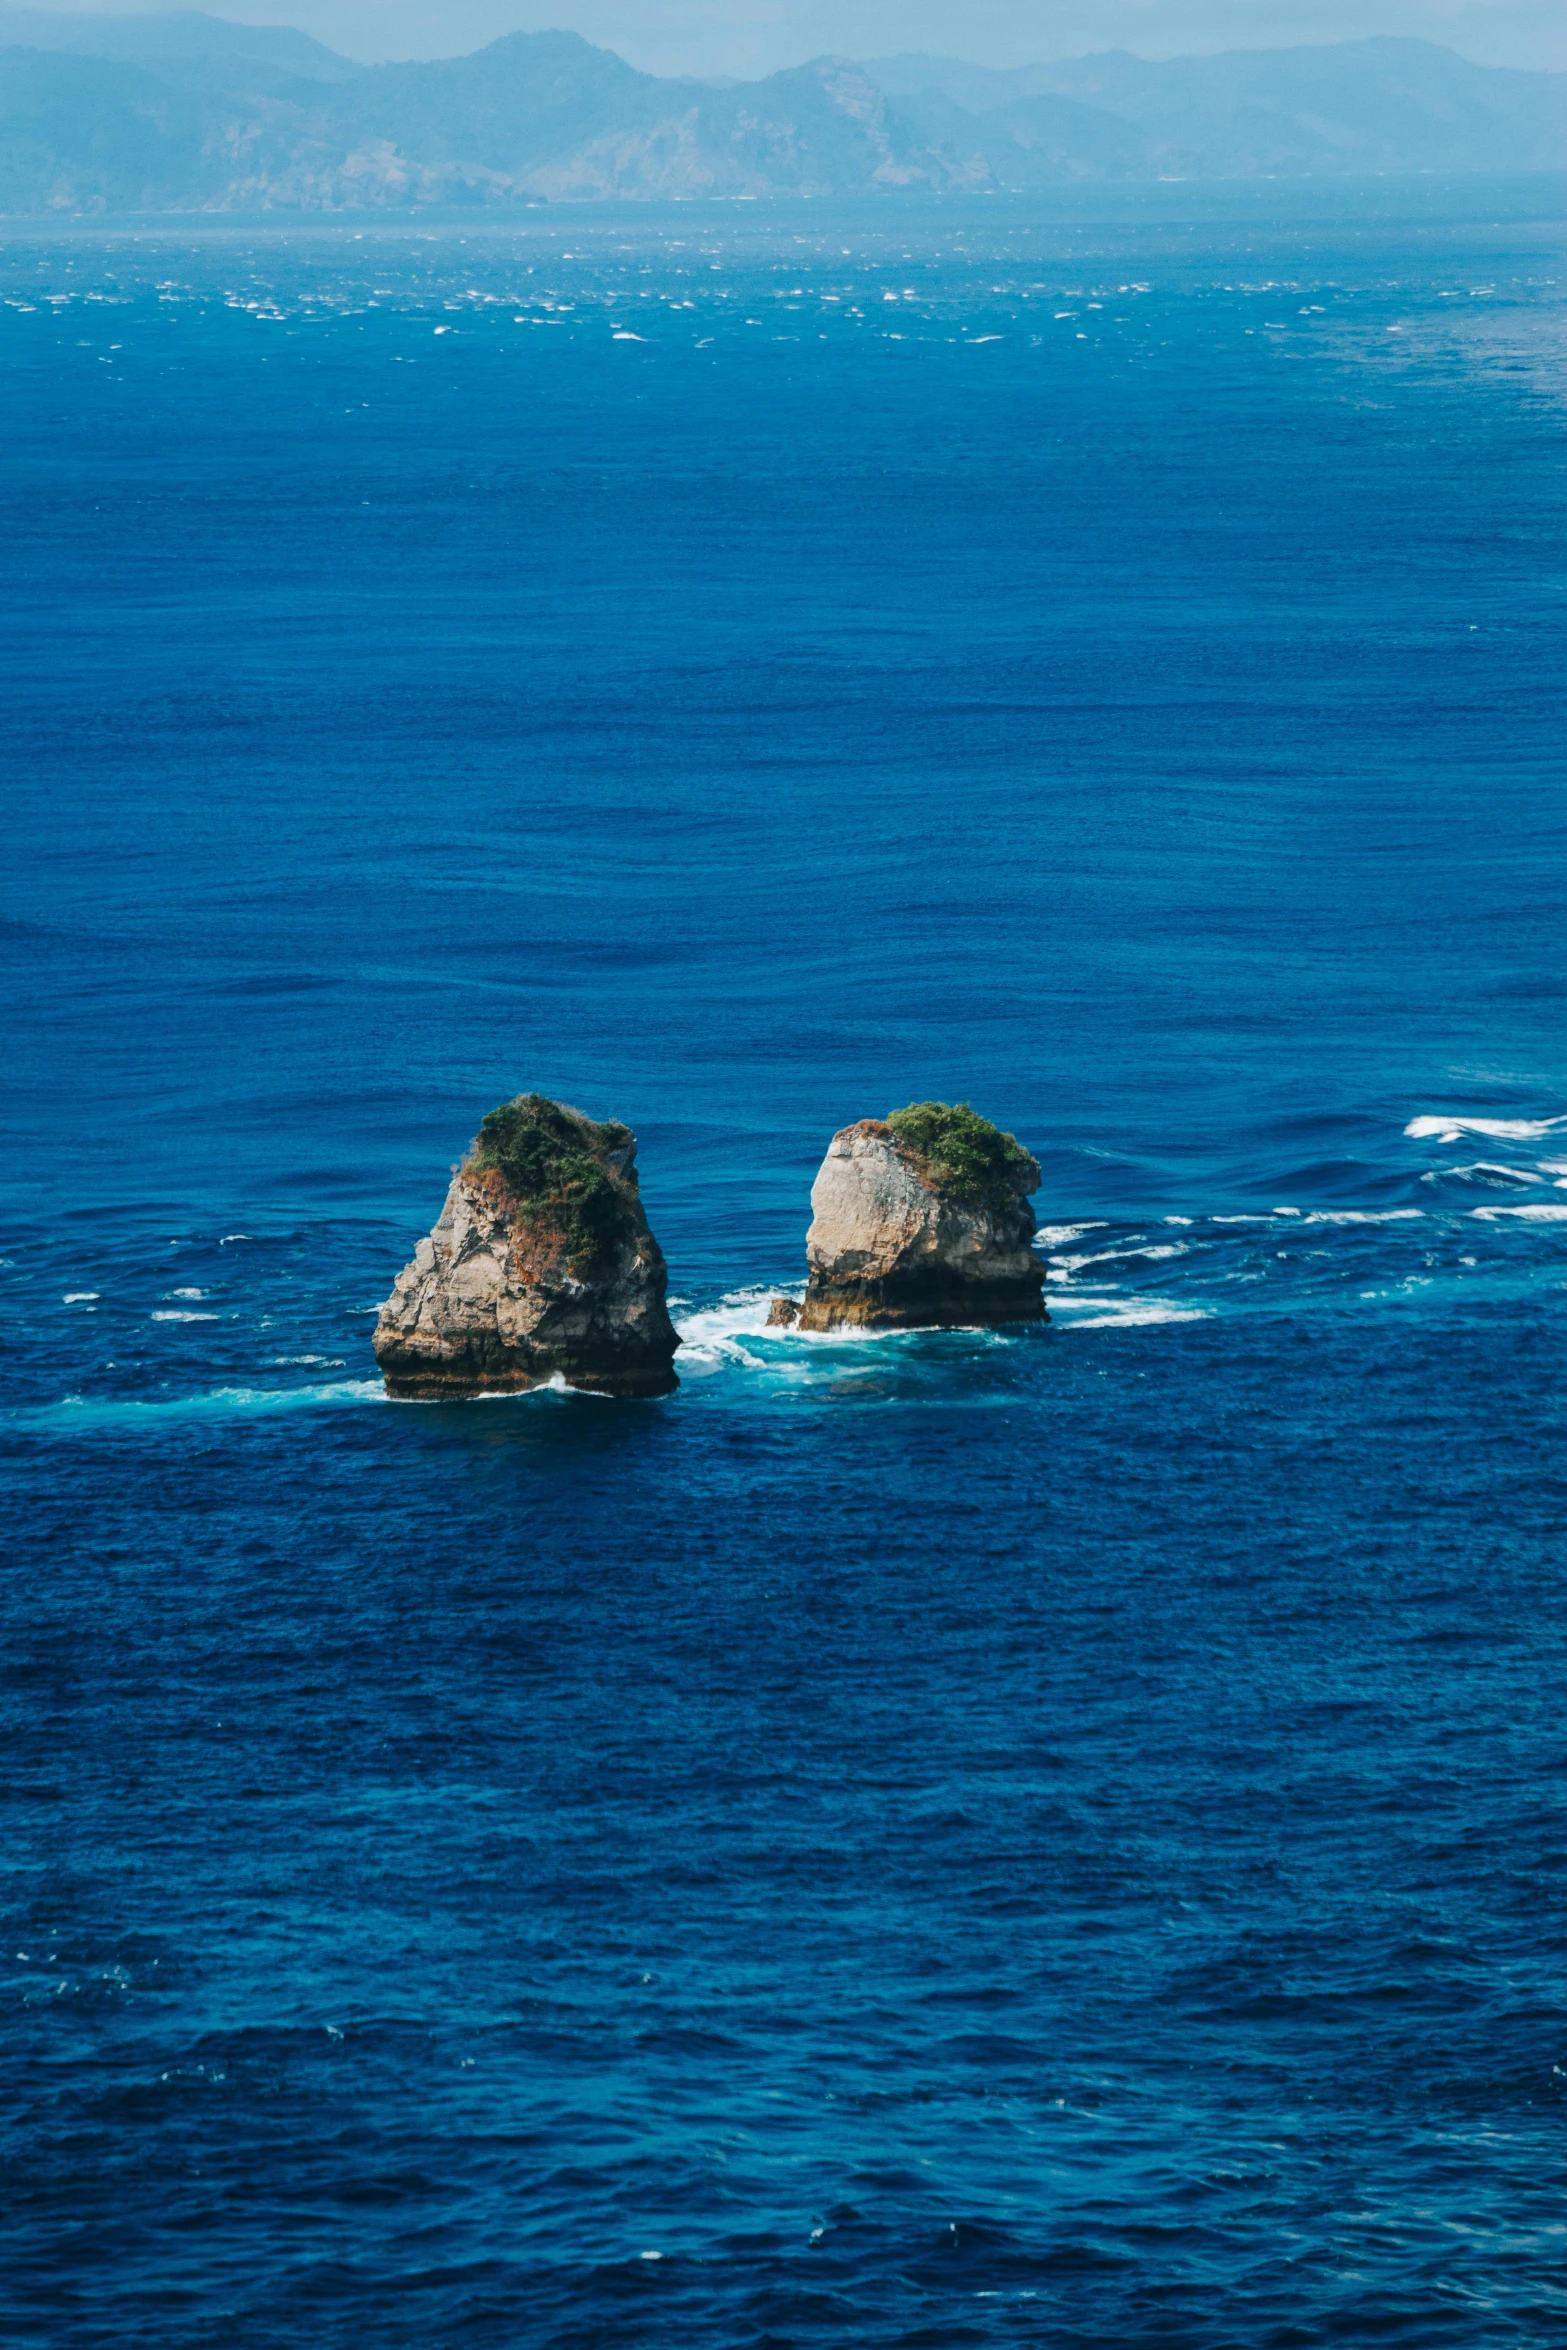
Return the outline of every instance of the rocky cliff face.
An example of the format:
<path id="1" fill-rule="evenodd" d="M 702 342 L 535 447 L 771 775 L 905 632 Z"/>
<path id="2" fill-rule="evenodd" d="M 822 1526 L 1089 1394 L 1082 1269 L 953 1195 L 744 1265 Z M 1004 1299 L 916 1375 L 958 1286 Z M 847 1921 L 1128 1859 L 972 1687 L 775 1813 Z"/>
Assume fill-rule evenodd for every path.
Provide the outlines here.
<path id="1" fill-rule="evenodd" d="M 835 1134 L 812 1189 L 813 1221 L 807 1234 L 808 1284 L 803 1305 L 776 1300 L 773 1321 L 815 1331 L 842 1326 L 905 1327 L 1012 1323 L 1046 1318 L 1042 1301 L 1044 1267 L 1029 1245 L 1035 1223 L 1027 1199 L 1039 1182 L 1039 1165 L 1014 1141 L 964 1106 L 930 1102 L 881 1120 L 863 1120 Z"/>
<path id="2" fill-rule="evenodd" d="M 666 1268 L 637 1193 L 634 1135 L 623 1125 L 597 1123 L 540 1095 L 527 1095 L 489 1114 L 469 1155 L 452 1180 L 442 1213 L 382 1307 L 372 1344 L 391 1396 L 429 1399 L 529 1388 L 560 1374 L 573 1386 L 617 1396 L 661 1396 L 677 1387 L 672 1360 L 679 1341 L 665 1307 Z"/>

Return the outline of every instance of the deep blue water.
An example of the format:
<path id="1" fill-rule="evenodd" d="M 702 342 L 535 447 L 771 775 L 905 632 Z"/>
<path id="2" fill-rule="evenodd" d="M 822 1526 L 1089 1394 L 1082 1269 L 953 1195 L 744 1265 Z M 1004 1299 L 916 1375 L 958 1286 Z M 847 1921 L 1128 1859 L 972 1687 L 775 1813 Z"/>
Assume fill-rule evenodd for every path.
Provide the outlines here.
<path id="1" fill-rule="evenodd" d="M 1180 190 L 1044 207 L 537 213 L 509 226 L 10 228 L 0 242 L 6 970 L 3 1704 L 3 2275 L 9 2339 L 81 2350 L 653 2350 L 656 2345 L 1494 2345 L 1558 2341 L 1567 2315 L 1567 975 L 1567 193 L 1544 183 L 1356 192 Z M 367 1333 L 482 1111 L 527 1086 L 630 1121 L 687 1337 L 678 1396 L 640 1407 L 558 1393 L 451 1408 L 381 1403 Z M 925 1094 L 972 1099 L 1038 1150 L 1050 1328 L 833 1343 L 762 1331 L 768 1291 L 799 1276 L 810 1174 L 836 1125 Z"/>

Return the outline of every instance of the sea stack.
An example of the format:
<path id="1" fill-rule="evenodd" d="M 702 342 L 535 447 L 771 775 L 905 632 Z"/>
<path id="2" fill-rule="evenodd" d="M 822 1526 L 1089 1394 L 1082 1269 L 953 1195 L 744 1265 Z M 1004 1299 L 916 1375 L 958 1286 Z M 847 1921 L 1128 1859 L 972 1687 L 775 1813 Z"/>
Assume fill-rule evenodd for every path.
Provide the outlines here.
<path id="1" fill-rule="evenodd" d="M 1035 1223 L 1027 1201 L 1040 1182 L 1039 1164 L 1016 1140 L 964 1105 L 926 1102 L 848 1126 L 834 1136 L 811 1191 L 813 1219 L 807 1235 L 808 1285 L 803 1303 L 779 1297 L 769 1318 L 776 1324 L 818 1331 L 853 1325 L 884 1328 L 1015 1323 L 1047 1319 L 1042 1299 L 1046 1268 L 1029 1246 Z"/>
<path id="2" fill-rule="evenodd" d="M 634 1135 L 623 1123 L 599 1123 L 540 1094 L 523 1094 L 489 1113 L 449 1188 L 441 1216 L 398 1278 L 371 1341 L 391 1397 L 434 1399 L 533 1388 L 560 1373 L 570 1385 L 620 1397 L 659 1396 L 677 1388 L 672 1359 L 679 1342 L 665 1306 L 666 1266 L 639 1200 Z"/>

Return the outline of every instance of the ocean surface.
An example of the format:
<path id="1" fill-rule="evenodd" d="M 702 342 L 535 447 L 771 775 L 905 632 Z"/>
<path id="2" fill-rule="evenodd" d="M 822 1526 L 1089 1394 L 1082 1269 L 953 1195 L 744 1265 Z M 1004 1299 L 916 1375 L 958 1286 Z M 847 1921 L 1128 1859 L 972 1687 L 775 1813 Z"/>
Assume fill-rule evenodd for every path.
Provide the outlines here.
<path id="1" fill-rule="evenodd" d="M 6 1021 L 0 1667 L 0 2307 L 26 2350 L 857 2350 L 857 2345 L 1498 2346 L 1561 2341 L 1567 2297 L 1567 180 L 1161 190 L 1036 202 L 540 211 L 502 222 L 8 224 L 0 235 L 0 665 Z M 483 1111 L 525 1087 L 631 1122 L 684 1336 L 678 1396 L 635 1406 L 558 1391 L 452 1407 L 383 1402 L 368 1333 Z M 1048 1328 L 829 1341 L 764 1330 L 770 1292 L 801 1281 L 810 1178 L 835 1127 L 923 1096 L 971 1100 L 1038 1152 Z"/>

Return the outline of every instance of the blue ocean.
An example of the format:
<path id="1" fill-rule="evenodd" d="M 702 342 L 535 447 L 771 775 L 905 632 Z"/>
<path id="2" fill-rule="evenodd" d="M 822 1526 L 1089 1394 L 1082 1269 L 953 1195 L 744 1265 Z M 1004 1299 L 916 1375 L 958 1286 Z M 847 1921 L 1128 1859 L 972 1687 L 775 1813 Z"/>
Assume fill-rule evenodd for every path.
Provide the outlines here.
<path id="1" fill-rule="evenodd" d="M 10 224 L 0 242 L 5 975 L 0 2267 L 8 2339 L 31 2350 L 957 2350 L 1546 2344 L 1567 2320 L 1567 181 L 1427 181 L 820 206 L 554 208 L 486 218 Z M 465 1404 L 387 1404 L 368 1348 L 375 1315 L 486 1110 L 527 1088 L 630 1123 L 683 1338 L 678 1395 L 635 1405 L 558 1390 Z M 970 1101 L 1037 1153 L 1047 1327 L 820 1338 L 765 1326 L 771 1294 L 801 1284 L 810 1181 L 834 1129 L 920 1098 Z"/>

